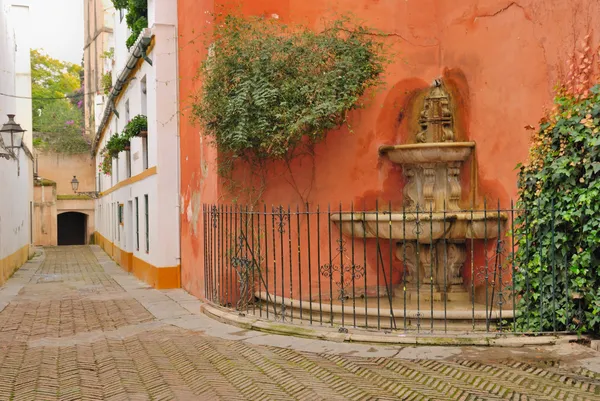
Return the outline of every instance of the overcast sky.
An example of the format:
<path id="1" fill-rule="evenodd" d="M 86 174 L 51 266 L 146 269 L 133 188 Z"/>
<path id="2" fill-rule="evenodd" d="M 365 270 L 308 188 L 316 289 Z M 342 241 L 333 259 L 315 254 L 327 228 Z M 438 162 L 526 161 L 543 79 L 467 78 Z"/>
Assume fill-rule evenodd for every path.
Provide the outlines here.
<path id="1" fill-rule="evenodd" d="M 83 14 L 83 0 L 29 0 L 30 4 L 31 30 L 31 48 L 40 48 L 54 58 L 80 64 L 83 56 L 83 31 L 84 27 Z"/>

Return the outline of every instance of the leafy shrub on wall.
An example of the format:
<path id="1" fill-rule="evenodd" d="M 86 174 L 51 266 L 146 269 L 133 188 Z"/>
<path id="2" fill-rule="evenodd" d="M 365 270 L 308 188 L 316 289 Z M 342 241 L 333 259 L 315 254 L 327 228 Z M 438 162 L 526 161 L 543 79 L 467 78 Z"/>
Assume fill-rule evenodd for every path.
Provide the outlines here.
<path id="1" fill-rule="evenodd" d="M 555 108 L 542 122 L 539 130 L 534 136 L 528 165 L 520 166 L 519 187 L 519 206 L 529 211 L 518 218 L 515 234 L 518 244 L 515 259 L 518 269 L 515 275 L 516 289 L 519 295 L 517 327 L 518 331 L 563 330 L 600 333 L 600 84 L 593 85 L 592 64 L 594 57 L 588 42 L 583 44 L 582 57 L 575 57 L 567 81 L 559 90 L 555 99 Z"/>
<path id="2" fill-rule="evenodd" d="M 362 106 L 361 98 L 368 89 L 379 85 L 386 61 L 383 46 L 368 28 L 351 24 L 348 19 L 333 21 L 327 29 L 318 33 L 303 27 L 289 27 L 275 20 L 255 17 L 246 19 L 229 15 L 215 25 L 211 54 L 201 68 L 203 86 L 193 105 L 193 115 L 203 128 L 203 133 L 212 139 L 221 152 L 247 160 L 282 159 L 292 156 L 295 149 L 305 140 L 309 143 L 315 143 L 324 138 L 327 132 L 345 123 L 348 111 Z"/>

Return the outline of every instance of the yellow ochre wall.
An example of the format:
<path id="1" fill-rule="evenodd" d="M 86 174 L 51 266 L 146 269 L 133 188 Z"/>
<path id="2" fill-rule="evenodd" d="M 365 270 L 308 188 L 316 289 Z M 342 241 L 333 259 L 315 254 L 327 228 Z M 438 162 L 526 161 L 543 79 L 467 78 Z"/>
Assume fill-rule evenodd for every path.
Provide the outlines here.
<path id="1" fill-rule="evenodd" d="M 14 253 L 0 260 L 0 286 L 4 284 L 11 275 L 28 260 L 29 256 L 29 243 Z"/>
<path id="2" fill-rule="evenodd" d="M 139 279 L 157 289 L 181 288 L 180 266 L 164 267 L 156 267 L 138 258 L 132 253 L 123 251 L 97 232 L 94 235 L 95 243 L 101 247 L 109 256 L 125 270 L 133 274 Z"/>

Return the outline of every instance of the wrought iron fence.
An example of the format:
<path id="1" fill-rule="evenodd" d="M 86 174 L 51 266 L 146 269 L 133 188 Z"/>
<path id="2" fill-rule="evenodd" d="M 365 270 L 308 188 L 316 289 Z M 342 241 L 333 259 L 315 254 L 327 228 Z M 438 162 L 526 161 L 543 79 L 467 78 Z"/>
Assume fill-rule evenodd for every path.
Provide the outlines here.
<path id="1" fill-rule="evenodd" d="M 557 281 L 557 274 L 568 275 L 568 268 L 556 270 L 558 260 L 546 260 L 554 283 L 563 283 L 559 288 L 554 285 L 550 299 L 537 304 L 527 298 L 531 295 L 529 279 L 536 273 L 523 271 L 513 257 L 518 248 L 512 230 L 519 221 L 527 220 L 527 211 L 512 207 L 491 209 L 486 205 L 480 210 L 394 210 L 391 205 L 376 204 L 374 210 L 357 210 L 353 207 L 285 206 L 251 208 L 246 205 L 203 205 L 204 290 L 208 301 L 250 315 L 280 321 L 332 326 L 357 327 L 420 333 L 449 332 L 563 332 L 569 330 L 569 324 L 547 326 L 548 316 L 557 316 L 556 299 L 566 299 L 571 306 L 567 277 Z M 540 327 L 523 323 L 523 316 L 537 316 L 530 309 L 539 307 Z M 582 311 L 572 307 L 564 319 L 577 321 Z M 529 251 L 529 258 L 545 258 L 549 254 L 540 248 L 540 253 Z"/>

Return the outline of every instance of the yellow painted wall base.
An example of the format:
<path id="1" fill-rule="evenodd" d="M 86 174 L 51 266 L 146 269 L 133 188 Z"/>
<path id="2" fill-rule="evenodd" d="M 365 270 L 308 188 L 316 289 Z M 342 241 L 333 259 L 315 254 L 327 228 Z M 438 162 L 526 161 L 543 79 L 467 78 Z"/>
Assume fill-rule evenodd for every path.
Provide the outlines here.
<path id="1" fill-rule="evenodd" d="M 0 260 L 0 285 L 3 285 L 13 273 L 25 263 L 29 258 L 29 243 L 14 253 Z"/>
<path id="2" fill-rule="evenodd" d="M 95 243 L 105 250 L 106 253 L 125 270 L 135 275 L 136 277 L 157 289 L 181 288 L 180 266 L 166 267 L 157 267 L 146 262 L 136 257 L 131 253 L 123 251 L 105 238 L 97 232 L 94 235 Z"/>

